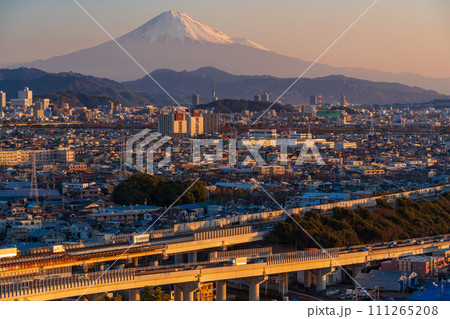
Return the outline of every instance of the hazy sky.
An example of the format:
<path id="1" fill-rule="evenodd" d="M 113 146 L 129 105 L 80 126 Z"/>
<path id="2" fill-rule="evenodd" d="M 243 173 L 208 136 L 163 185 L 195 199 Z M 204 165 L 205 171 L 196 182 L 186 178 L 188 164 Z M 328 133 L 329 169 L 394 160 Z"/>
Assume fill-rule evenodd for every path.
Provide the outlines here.
<path id="1" fill-rule="evenodd" d="M 279 53 L 311 61 L 321 54 L 374 0 L 224 0 L 217 1 L 193 0 L 77 0 L 114 36 L 120 36 L 143 24 L 163 11 L 174 10 L 183 12 L 232 36 L 245 37 Z M 380 0 L 319 62 L 337 66 L 361 67 L 394 72 L 412 72 L 435 77 L 450 77 L 450 0 Z M 85 14 L 72 0 L 0 0 L 0 63 L 25 62 L 65 54 L 102 43 L 109 39 Z"/>

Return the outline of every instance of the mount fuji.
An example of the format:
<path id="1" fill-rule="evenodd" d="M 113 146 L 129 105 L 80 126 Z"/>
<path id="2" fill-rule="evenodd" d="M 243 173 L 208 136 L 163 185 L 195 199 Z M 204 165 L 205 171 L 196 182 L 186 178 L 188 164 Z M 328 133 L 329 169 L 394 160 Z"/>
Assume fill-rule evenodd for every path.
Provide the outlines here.
<path id="1" fill-rule="evenodd" d="M 235 38 L 200 22 L 183 13 L 172 11 L 168 11 L 161 14 L 134 30 L 116 39 L 118 43 L 122 46 L 149 72 L 158 69 L 170 69 L 178 71 L 187 70 L 195 70 L 202 67 L 211 66 L 238 75 L 270 75 L 280 77 L 297 77 L 309 66 L 309 62 L 279 54 L 245 38 Z M 115 42 L 111 40 L 100 45 L 65 55 L 18 65 L 28 67 L 36 68 L 49 72 L 66 72 L 70 71 L 122 81 L 130 81 L 144 76 L 143 72 L 126 54 Z M 319 77 L 334 74 L 339 74 L 367 80 L 376 81 L 394 82 L 436 90 L 442 93 L 450 94 L 450 78 L 440 79 L 425 77 L 417 74 L 407 73 L 398 74 L 359 68 L 347 68 L 335 67 L 323 64 L 315 64 L 305 76 L 310 77 Z"/>

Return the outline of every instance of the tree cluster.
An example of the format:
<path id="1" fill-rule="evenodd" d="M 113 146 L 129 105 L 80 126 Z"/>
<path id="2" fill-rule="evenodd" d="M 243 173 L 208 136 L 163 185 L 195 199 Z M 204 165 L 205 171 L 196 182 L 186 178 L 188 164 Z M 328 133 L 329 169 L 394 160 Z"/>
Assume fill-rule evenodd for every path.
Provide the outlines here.
<path id="1" fill-rule="evenodd" d="M 308 212 L 302 217 L 294 214 L 295 223 L 292 219 L 278 223 L 266 239 L 271 244 L 278 244 L 294 246 L 298 249 L 317 247 L 313 240 L 299 227 L 297 223 L 325 248 L 346 246 L 406 239 L 417 237 L 445 234 L 450 232 L 450 192 L 446 192 L 443 196 L 432 201 L 422 200 L 417 202 L 404 198 L 398 199 L 394 205 L 384 200 L 377 201 L 377 206 L 372 210 L 361 207 L 355 209 L 335 208 L 331 217 L 322 215 L 316 212 Z"/>
<path id="2" fill-rule="evenodd" d="M 194 181 L 190 180 L 183 182 L 166 180 L 159 177 L 142 173 L 138 173 L 130 177 L 116 186 L 113 192 L 112 197 L 113 202 L 117 204 L 130 205 L 145 204 L 159 206 L 169 206 L 187 189 L 189 189 L 180 199 L 176 204 L 184 204 L 204 201 L 206 198 L 206 188 L 203 182 L 198 181 L 190 188 L 189 187 Z"/>

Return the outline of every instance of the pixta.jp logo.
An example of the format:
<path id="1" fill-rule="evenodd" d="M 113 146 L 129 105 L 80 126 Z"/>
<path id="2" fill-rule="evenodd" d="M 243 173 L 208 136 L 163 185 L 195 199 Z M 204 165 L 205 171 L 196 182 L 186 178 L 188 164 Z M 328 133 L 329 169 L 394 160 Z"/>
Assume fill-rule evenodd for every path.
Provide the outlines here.
<path id="1" fill-rule="evenodd" d="M 297 166 L 307 163 L 314 163 L 318 165 L 325 165 L 323 159 L 313 139 L 308 139 L 300 141 L 293 139 L 243 139 L 238 141 L 234 139 L 227 140 L 227 147 L 224 147 L 224 141 L 221 139 L 192 139 L 192 164 L 196 166 L 204 164 L 224 164 L 224 155 L 226 154 L 228 158 L 227 162 L 228 166 L 246 166 L 251 165 L 265 166 L 276 163 L 267 163 L 262 156 L 265 152 L 265 148 L 270 146 L 272 153 L 274 148 L 278 149 L 278 157 L 275 162 L 279 165 L 287 165 L 293 158 L 296 161 L 290 163 Z M 170 141 L 172 137 L 164 136 L 157 132 L 152 133 L 149 129 L 145 129 L 127 140 L 126 145 L 126 163 L 128 167 L 133 167 L 142 172 L 150 174 L 154 173 L 155 168 L 158 170 L 171 163 L 172 150 L 172 146 L 167 146 L 162 150 L 162 146 Z M 185 156 L 185 152 L 190 152 L 185 148 L 181 148 L 183 154 L 177 154 L 181 157 Z M 156 157 L 158 161 L 156 165 L 155 161 Z"/>
<path id="2" fill-rule="evenodd" d="M 167 146 L 163 152 L 163 159 L 156 164 L 154 162 L 155 154 L 162 152 L 160 148 L 169 141 L 172 139 L 167 136 L 161 136 L 161 134 L 157 132 L 152 133 L 148 128 L 143 130 L 126 141 L 126 165 L 129 167 L 134 167 L 138 170 L 145 173 L 150 174 L 154 174 L 154 168 L 160 169 L 171 162 L 171 147 Z"/>

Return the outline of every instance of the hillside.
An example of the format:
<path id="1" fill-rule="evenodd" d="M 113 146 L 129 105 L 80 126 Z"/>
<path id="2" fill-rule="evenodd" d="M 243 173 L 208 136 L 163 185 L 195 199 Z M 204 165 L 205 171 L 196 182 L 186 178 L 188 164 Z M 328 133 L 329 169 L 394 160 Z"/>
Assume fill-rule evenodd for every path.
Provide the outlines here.
<path id="1" fill-rule="evenodd" d="M 445 234 L 450 232 L 450 192 L 446 192 L 442 197 L 432 201 L 424 200 L 417 202 L 407 199 L 398 199 L 394 206 L 383 200 L 378 202 L 377 207 L 372 210 L 360 207 L 356 209 L 337 208 L 333 210 L 333 218 L 313 212 L 306 213 L 302 218 L 296 215 L 292 216 L 302 227 L 324 247 L 336 247 L 388 241 L 433 235 Z M 294 220 L 290 219 L 286 222 L 279 223 L 267 238 L 268 242 L 293 246 L 296 242 L 298 250 L 318 246 L 296 224 Z"/>
<path id="2" fill-rule="evenodd" d="M 126 105 L 138 105 L 164 103 L 170 103 L 170 98 L 160 92 L 154 95 L 146 94 L 137 94 L 128 90 L 123 84 L 108 79 L 92 77 L 70 72 L 66 73 L 48 73 L 35 69 L 30 69 L 21 68 L 17 69 L 0 69 L 0 90 L 6 92 L 8 99 L 17 98 L 17 91 L 21 90 L 26 86 L 30 88 L 35 96 L 45 96 L 54 99 L 63 96 L 65 101 L 69 102 L 76 99 L 74 95 L 83 96 L 82 100 L 87 98 L 86 95 L 97 97 L 105 97 L 112 101 L 116 101 Z"/>
<path id="3" fill-rule="evenodd" d="M 64 92 L 73 92 L 100 97 L 106 97 L 126 105 L 144 105 L 151 104 L 159 106 L 176 104 L 161 89 L 154 81 L 147 76 L 135 81 L 121 83 L 105 78 L 99 78 L 71 72 L 61 73 L 48 73 L 35 69 L 18 68 L 20 69 L 0 69 L 0 90 L 7 92 L 7 99 L 17 98 L 17 91 L 28 85 L 35 95 L 42 96 Z M 210 102 L 212 83 L 215 82 L 216 94 L 220 99 L 253 100 L 254 95 L 262 94 L 267 91 L 272 101 L 285 91 L 295 79 L 278 78 L 269 76 L 237 76 L 214 68 L 208 67 L 189 72 L 185 71 L 181 72 L 166 69 L 156 70 L 151 75 L 182 105 L 190 105 L 192 92 L 200 94 L 200 102 L 205 104 Z M 450 98 L 437 92 L 395 83 L 373 82 L 338 75 L 311 79 L 306 78 L 298 81 L 280 100 L 285 104 L 308 104 L 310 95 L 321 94 L 323 103 L 334 103 L 340 101 L 340 95 L 344 94 L 350 103 L 365 104 L 419 103 L 439 99 L 446 99 Z"/>
<path id="4" fill-rule="evenodd" d="M 271 104 L 270 102 L 257 102 L 249 100 L 237 99 L 224 99 L 222 100 L 218 100 L 207 104 L 199 105 L 199 108 L 206 109 L 213 109 L 217 113 L 238 113 L 244 110 L 247 110 L 257 112 L 261 112 L 269 108 Z M 292 109 L 290 107 L 283 105 L 275 105 L 271 108 L 277 111 L 277 112 L 281 110 L 291 111 Z"/>
<path id="5" fill-rule="evenodd" d="M 310 95 L 321 94 L 323 103 L 335 103 L 340 101 L 340 95 L 344 94 L 350 103 L 361 104 L 384 104 L 422 102 L 430 101 L 437 98 L 442 98 L 446 96 L 433 91 L 404 85 L 396 83 L 375 82 L 346 77 L 341 75 L 316 78 L 305 78 L 298 81 L 281 99 L 282 103 L 299 104 L 308 104 Z M 215 82 L 216 97 L 223 98 L 252 100 L 255 95 L 267 92 L 272 100 L 281 95 L 293 82 L 295 78 L 278 78 L 270 76 L 239 76 L 231 74 L 209 67 L 190 72 L 184 71 L 180 72 L 164 69 L 152 72 L 152 76 L 168 91 L 189 100 L 193 92 L 200 94 L 200 103 L 206 103 L 210 102 L 212 83 Z M 148 76 L 137 80 L 122 83 L 132 91 L 137 93 L 141 92 L 152 93 L 159 92 L 160 88 Z"/>

